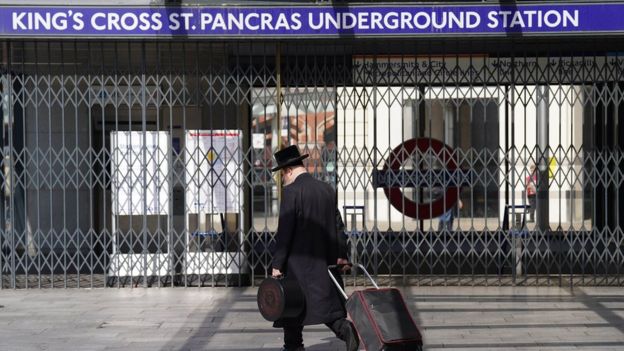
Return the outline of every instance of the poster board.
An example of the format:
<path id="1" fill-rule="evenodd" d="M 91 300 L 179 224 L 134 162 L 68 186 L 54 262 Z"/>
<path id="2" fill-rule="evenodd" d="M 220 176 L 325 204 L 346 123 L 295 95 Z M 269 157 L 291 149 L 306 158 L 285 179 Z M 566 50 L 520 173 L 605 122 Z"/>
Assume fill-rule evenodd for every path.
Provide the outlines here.
<path id="1" fill-rule="evenodd" d="M 186 203 L 189 214 L 210 213 L 239 213 L 241 209 L 243 192 L 242 185 L 243 177 L 242 150 L 242 130 L 192 130 L 186 132 L 185 149 L 186 173 Z"/>
<path id="2" fill-rule="evenodd" d="M 169 215 L 169 164 L 170 160 L 169 137 L 168 132 L 114 131 L 111 134 L 111 153 L 112 157 L 111 168 L 112 182 L 111 186 L 112 196 L 112 215 Z"/>

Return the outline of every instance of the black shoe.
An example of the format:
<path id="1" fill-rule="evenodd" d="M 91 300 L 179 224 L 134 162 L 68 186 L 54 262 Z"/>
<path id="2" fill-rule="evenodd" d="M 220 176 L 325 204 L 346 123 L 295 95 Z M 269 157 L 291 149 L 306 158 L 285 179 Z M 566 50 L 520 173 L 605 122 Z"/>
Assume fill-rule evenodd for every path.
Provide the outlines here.
<path id="1" fill-rule="evenodd" d="M 359 348 L 359 337 L 356 331 L 354 326 L 351 322 L 347 321 L 346 325 L 345 323 L 345 328 L 348 328 L 344 334 L 345 338 L 346 346 L 347 351 L 357 351 Z"/>
<path id="2" fill-rule="evenodd" d="M 305 348 L 302 346 L 299 347 L 295 349 L 288 349 L 284 347 L 279 351 L 305 351 Z"/>

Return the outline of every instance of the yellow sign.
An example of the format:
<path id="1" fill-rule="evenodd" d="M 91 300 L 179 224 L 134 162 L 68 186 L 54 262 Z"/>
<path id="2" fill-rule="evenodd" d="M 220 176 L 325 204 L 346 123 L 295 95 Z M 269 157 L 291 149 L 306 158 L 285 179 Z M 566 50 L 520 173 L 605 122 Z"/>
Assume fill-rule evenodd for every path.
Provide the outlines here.
<path id="1" fill-rule="evenodd" d="M 557 166 L 557 161 L 555 157 L 551 157 L 549 163 L 549 179 L 553 179 L 554 177 L 555 170 Z"/>
<path id="2" fill-rule="evenodd" d="M 207 160 L 211 163 L 215 163 L 214 162 L 218 157 L 218 156 L 214 149 L 210 149 L 206 155 Z"/>

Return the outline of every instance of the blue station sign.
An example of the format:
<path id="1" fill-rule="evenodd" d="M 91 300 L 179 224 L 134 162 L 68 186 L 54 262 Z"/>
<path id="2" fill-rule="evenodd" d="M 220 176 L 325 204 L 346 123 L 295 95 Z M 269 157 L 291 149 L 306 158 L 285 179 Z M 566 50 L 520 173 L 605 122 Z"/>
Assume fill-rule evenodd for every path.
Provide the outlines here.
<path id="1" fill-rule="evenodd" d="M 617 33 L 624 32 L 624 3 L 566 3 L 559 2 L 549 4 L 485 5 L 476 3 L 459 5 L 421 4 L 405 5 L 401 4 L 334 6 L 280 6 L 154 7 L 0 7 L 0 37 L 98 37 L 164 38 L 177 37 L 247 38 L 268 37 L 282 38 L 355 37 L 413 37 L 502 36 L 517 34 L 533 36 L 542 35 Z"/>

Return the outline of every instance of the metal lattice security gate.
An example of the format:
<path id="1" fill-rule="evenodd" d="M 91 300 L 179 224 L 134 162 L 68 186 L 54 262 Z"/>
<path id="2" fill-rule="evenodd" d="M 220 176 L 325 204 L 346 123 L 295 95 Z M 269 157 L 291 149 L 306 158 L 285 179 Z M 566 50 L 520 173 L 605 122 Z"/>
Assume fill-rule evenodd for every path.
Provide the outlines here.
<path id="1" fill-rule="evenodd" d="M 571 50 L 477 52 L 472 48 L 375 45 L 261 42 L 15 41 L 2 43 L 2 224 L 0 228 L 0 275 L 2 288 L 51 287 L 236 285 L 252 283 L 269 274 L 280 192 L 279 180 L 270 171 L 273 152 L 283 145 L 295 144 L 311 155 L 305 166 L 317 177 L 335 185 L 353 260 L 362 263 L 386 283 L 469 285 L 544 284 L 622 285 L 624 235 L 621 226 L 624 196 L 621 142 L 624 132 L 619 120 L 624 110 L 623 58 L 609 50 L 570 54 Z"/>

